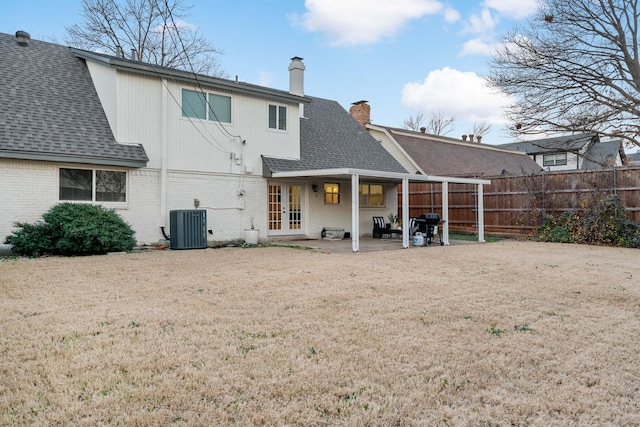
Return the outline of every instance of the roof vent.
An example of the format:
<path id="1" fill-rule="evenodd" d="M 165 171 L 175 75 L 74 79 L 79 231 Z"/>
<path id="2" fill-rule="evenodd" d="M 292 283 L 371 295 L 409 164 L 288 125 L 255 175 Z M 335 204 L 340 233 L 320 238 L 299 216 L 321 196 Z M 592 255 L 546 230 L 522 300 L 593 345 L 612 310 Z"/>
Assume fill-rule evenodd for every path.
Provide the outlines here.
<path id="1" fill-rule="evenodd" d="M 29 45 L 31 36 L 28 32 L 19 30 L 15 34 L 15 36 L 17 40 L 17 44 L 21 46 L 27 46 Z"/>

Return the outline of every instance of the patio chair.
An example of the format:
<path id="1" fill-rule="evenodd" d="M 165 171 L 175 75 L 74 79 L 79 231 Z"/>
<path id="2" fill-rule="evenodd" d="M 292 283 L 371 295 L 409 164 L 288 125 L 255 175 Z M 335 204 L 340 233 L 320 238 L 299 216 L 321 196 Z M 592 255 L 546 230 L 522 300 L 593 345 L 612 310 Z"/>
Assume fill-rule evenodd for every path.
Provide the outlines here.
<path id="1" fill-rule="evenodd" d="M 416 218 L 410 218 L 409 221 L 409 234 L 410 236 L 415 234 L 418 231 L 419 227 Z"/>
<path id="2" fill-rule="evenodd" d="M 385 235 L 391 236 L 390 229 L 386 226 L 384 218 L 377 216 L 373 216 L 373 225 L 372 238 L 381 238 Z"/>

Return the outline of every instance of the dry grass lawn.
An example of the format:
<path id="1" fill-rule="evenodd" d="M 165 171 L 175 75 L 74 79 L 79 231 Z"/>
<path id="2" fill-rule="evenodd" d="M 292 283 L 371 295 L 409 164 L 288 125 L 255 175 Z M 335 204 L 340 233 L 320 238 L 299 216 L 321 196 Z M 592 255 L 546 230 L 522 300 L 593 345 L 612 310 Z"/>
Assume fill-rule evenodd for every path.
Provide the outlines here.
<path id="1" fill-rule="evenodd" d="M 418 426 L 495 426 L 518 425 L 639 426 L 640 418 L 640 251 L 627 249 L 528 242 L 504 242 L 338 255 L 282 247 L 234 248 L 186 251 L 160 251 L 95 257 L 6 260 L 0 263 L 0 425 L 61 425 Z"/>

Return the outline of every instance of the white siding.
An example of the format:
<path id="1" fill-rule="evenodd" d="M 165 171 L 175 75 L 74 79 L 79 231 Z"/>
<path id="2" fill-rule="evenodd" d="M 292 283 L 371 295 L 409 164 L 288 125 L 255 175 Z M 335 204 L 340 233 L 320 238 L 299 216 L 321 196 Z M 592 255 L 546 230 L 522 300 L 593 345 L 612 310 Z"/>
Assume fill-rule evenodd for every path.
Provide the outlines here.
<path id="1" fill-rule="evenodd" d="M 298 104 L 287 104 L 287 131 L 276 131 L 268 129 L 268 103 L 275 103 L 261 98 L 223 92 L 207 87 L 202 87 L 205 92 L 231 96 L 232 114 L 232 123 L 220 123 L 210 120 L 191 119 L 181 116 L 182 89 L 195 89 L 177 82 L 165 81 L 153 76 L 142 76 L 120 71 L 118 83 L 118 142 L 142 143 L 150 159 L 148 167 L 161 168 L 162 138 L 166 137 L 168 153 L 165 166 L 170 170 L 241 174 L 247 165 L 255 175 L 261 175 L 261 155 L 299 159 L 299 135 Z"/>
<path id="2" fill-rule="evenodd" d="M 117 75 L 115 70 L 107 66 L 89 61 L 86 61 L 87 65 L 92 77 L 93 82 L 106 115 L 112 132 L 117 140 L 117 95 L 116 84 Z"/>
<path id="3" fill-rule="evenodd" d="M 410 173 L 414 174 L 414 173 L 418 172 L 418 168 L 416 166 L 411 160 L 395 142 L 391 140 L 386 133 L 378 130 L 367 127 L 367 129 L 371 136 L 380 142 L 383 147 Z"/>

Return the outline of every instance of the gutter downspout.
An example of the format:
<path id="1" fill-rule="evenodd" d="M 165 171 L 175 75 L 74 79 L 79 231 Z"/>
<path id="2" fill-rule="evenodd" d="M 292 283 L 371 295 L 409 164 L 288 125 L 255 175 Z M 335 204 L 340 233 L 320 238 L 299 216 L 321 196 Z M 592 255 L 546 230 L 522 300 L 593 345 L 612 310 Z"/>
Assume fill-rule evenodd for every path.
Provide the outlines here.
<path id="1" fill-rule="evenodd" d="M 160 221 L 162 226 L 167 227 L 169 226 L 168 221 L 167 209 L 168 191 L 168 173 L 167 169 L 168 155 L 168 132 L 167 127 L 169 122 L 168 117 L 168 91 L 167 80 L 163 78 L 162 81 L 163 86 L 162 97 L 160 134 L 161 154 L 159 195 L 160 201 Z M 173 232 L 170 229 L 170 234 Z"/>

